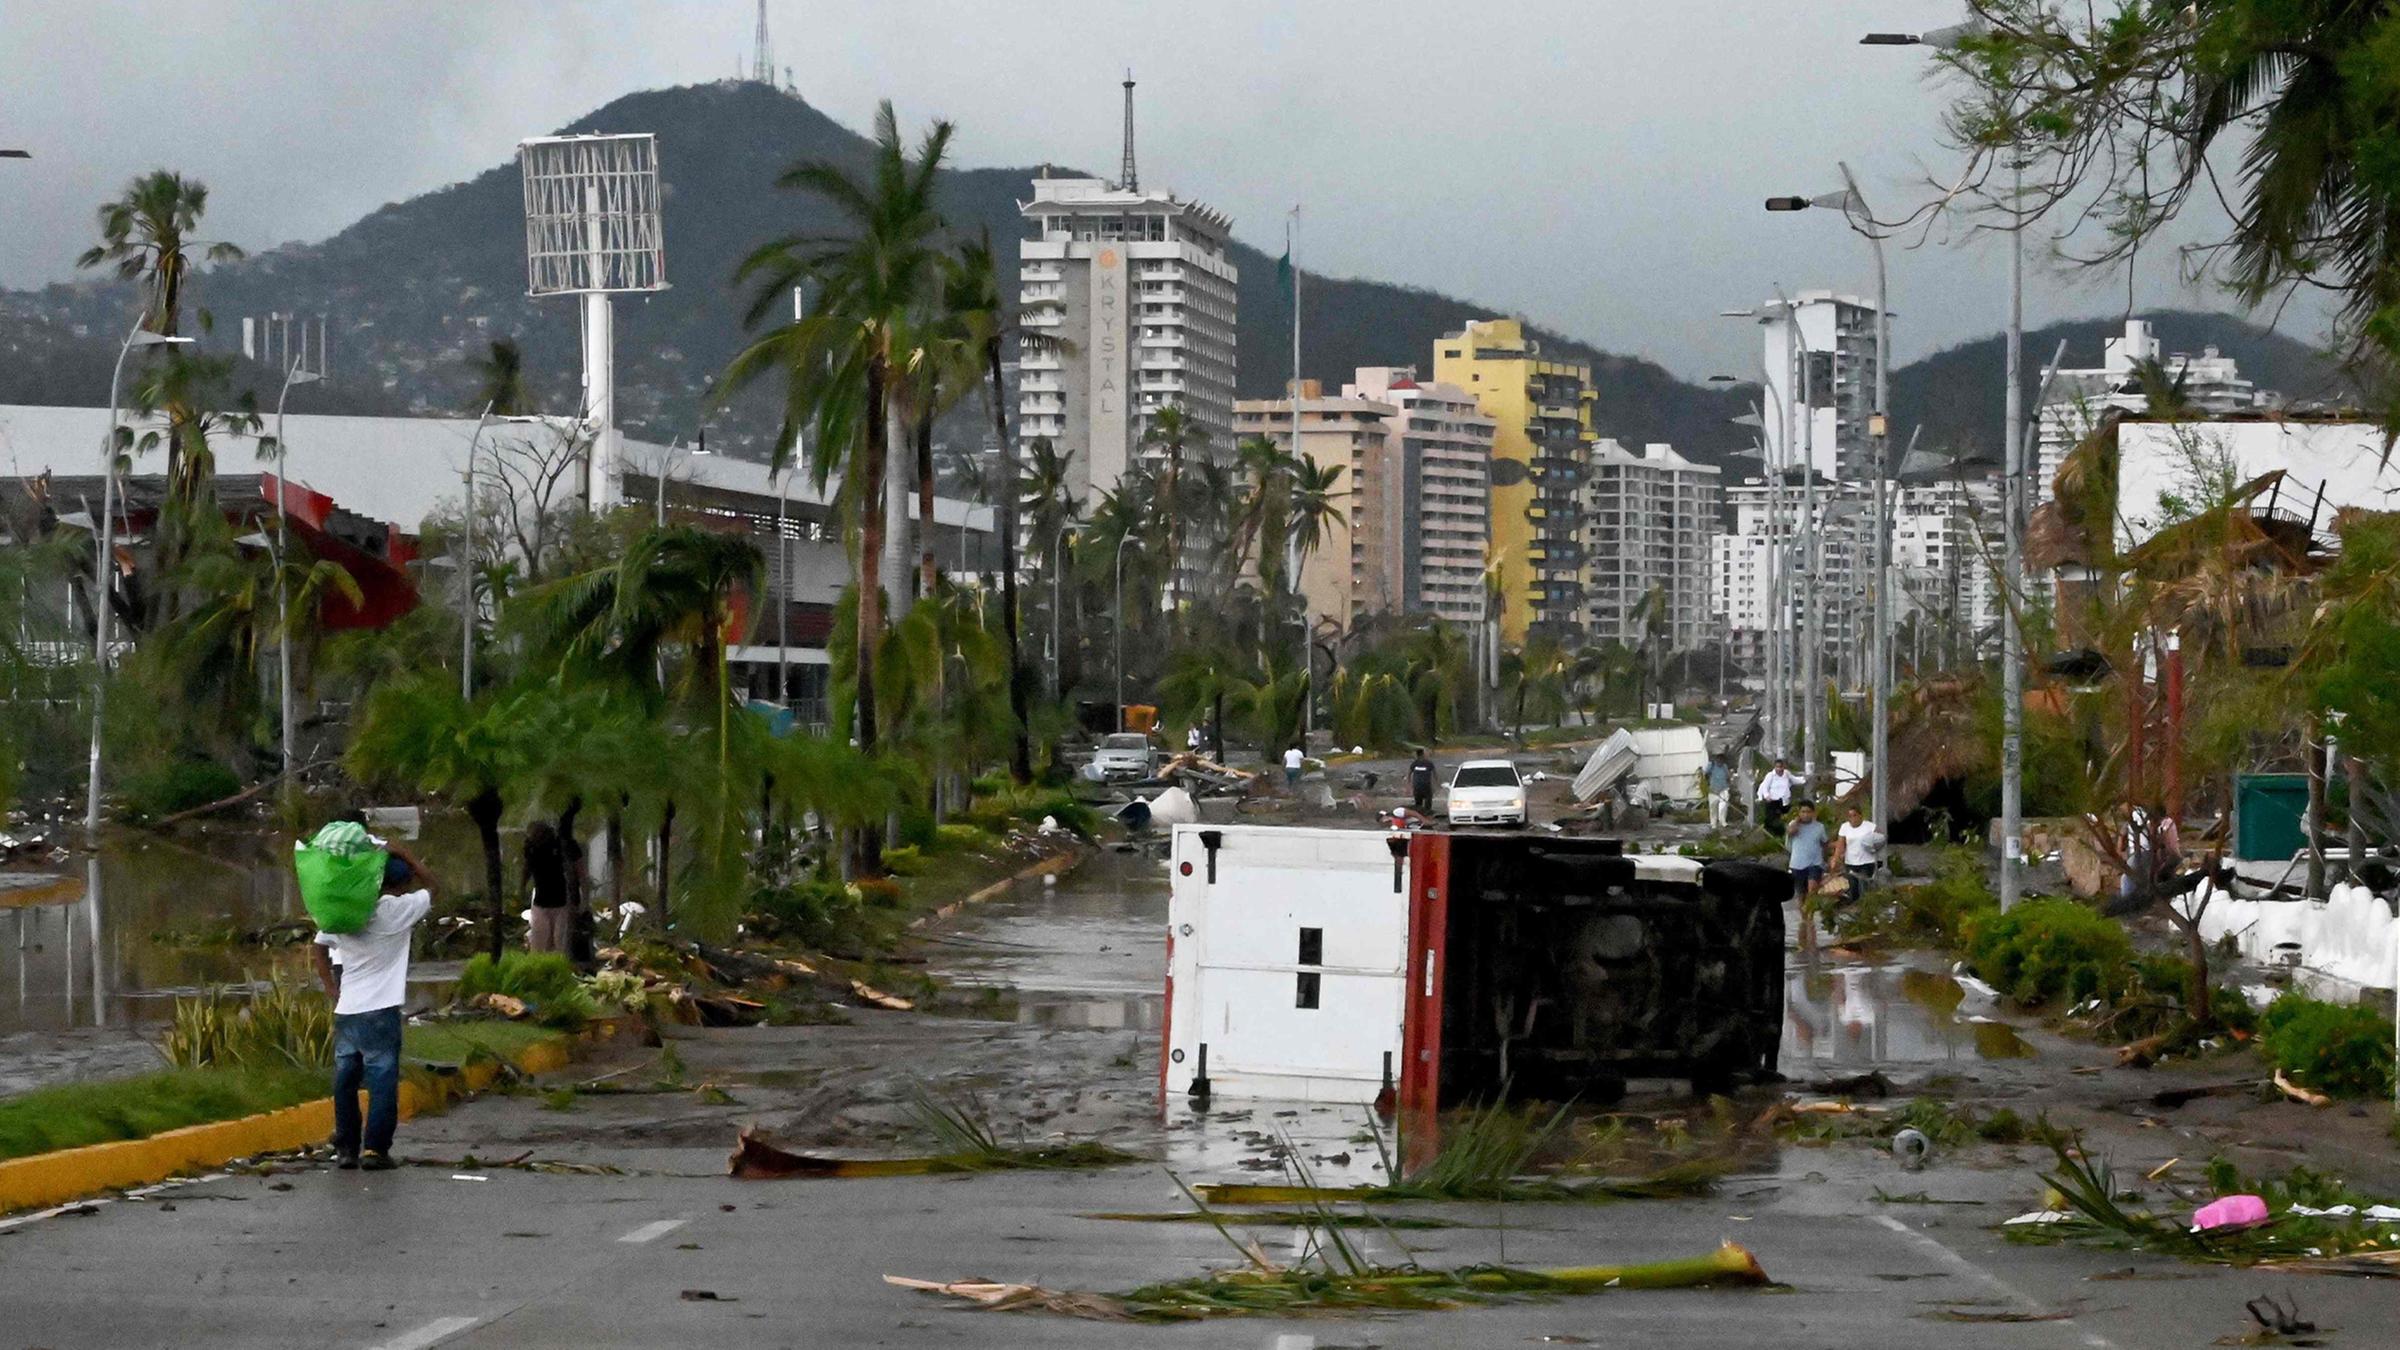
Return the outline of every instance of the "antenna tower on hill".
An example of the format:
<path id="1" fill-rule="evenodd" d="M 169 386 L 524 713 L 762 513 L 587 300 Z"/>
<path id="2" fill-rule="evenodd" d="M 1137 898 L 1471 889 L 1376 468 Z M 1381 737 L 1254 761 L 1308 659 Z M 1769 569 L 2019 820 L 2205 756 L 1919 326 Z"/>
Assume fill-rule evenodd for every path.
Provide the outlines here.
<path id="1" fill-rule="evenodd" d="M 767 0 L 758 0 L 751 77 L 753 81 L 772 87 L 775 83 L 775 70 L 769 29 Z"/>

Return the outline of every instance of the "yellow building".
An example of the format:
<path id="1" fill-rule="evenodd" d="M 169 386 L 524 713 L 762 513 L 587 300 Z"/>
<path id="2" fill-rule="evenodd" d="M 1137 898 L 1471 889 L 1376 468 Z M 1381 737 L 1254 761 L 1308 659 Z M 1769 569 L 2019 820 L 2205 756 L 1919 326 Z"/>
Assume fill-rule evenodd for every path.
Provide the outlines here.
<path id="1" fill-rule="evenodd" d="M 1504 640 L 1520 645 L 1532 630 L 1578 641 L 1583 634 L 1587 567 L 1579 537 L 1581 490 L 1594 440 L 1593 415 L 1596 396 L 1589 365 L 1541 359 L 1538 341 L 1528 338 L 1519 319 L 1475 321 L 1436 342 L 1433 379 L 1464 388 L 1496 423 L 1490 495 L 1490 555 L 1499 570 Z"/>

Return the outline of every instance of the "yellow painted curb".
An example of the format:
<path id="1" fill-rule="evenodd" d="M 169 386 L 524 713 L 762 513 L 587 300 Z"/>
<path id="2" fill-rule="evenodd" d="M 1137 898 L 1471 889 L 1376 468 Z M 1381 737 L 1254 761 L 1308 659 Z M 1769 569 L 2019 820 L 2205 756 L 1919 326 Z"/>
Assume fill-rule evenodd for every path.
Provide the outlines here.
<path id="1" fill-rule="evenodd" d="M 917 918 L 908 926 L 914 930 L 952 917 L 969 906 L 987 901 L 1007 892 L 1017 884 L 1043 875 L 1062 874 L 1080 863 L 1088 850 L 1080 845 L 1041 860 L 999 881 L 975 891 L 960 899 Z"/>
<path id="2" fill-rule="evenodd" d="M 333 1100 L 329 1097 L 251 1116 L 189 1126 L 141 1139 L 106 1142 L 0 1162 L 0 1213 L 46 1207 L 107 1191 L 152 1184 L 182 1173 L 220 1166 L 237 1158 L 295 1149 L 327 1140 L 333 1129 Z M 499 1078 L 499 1068 L 481 1060 L 453 1074 L 439 1075 L 429 1091 L 414 1079 L 403 1079 L 398 1098 L 403 1120 L 447 1104 L 451 1095 L 486 1089 Z M 514 1060 L 521 1073 L 540 1074 L 563 1068 L 572 1061 L 571 1043 L 563 1039 L 532 1044 Z"/>

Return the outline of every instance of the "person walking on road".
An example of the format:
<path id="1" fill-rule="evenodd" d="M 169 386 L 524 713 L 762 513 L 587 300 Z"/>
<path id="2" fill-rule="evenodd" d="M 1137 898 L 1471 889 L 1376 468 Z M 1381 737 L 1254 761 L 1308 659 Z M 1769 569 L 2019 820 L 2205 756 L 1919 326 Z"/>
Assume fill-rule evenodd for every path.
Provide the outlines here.
<path id="1" fill-rule="evenodd" d="M 1435 789 L 1436 767 L 1427 750 L 1421 746 L 1409 767 L 1412 802 L 1415 812 L 1424 815 L 1431 815 Z"/>
<path id="2" fill-rule="evenodd" d="M 1784 829 L 1788 844 L 1788 864 L 1792 876 L 1794 900 L 1803 900 L 1825 873 L 1827 834 L 1824 824 L 1817 819 L 1813 804 L 1803 801 Z"/>
<path id="3" fill-rule="evenodd" d="M 1863 882 L 1871 880 L 1879 870 L 1883 860 L 1885 840 L 1883 835 L 1864 819 L 1861 809 L 1855 805 L 1848 808 L 1845 820 L 1838 830 L 1840 857 L 1844 869 Z"/>
<path id="4" fill-rule="evenodd" d="M 1761 780 L 1757 789 L 1759 800 L 1765 809 L 1767 829 L 1772 833 L 1783 830 L 1794 792 L 1796 781 L 1783 758 L 1777 757 L 1772 770 Z"/>
<path id="5" fill-rule="evenodd" d="M 550 822 L 539 819 L 528 826 L 523 847 L 523 883 L 531 914 L 527 940 L 528 951 L 539 953 L 566 953 L 571 935 L 571 889 L 567 851 Z"/>
<path id="6" fill-rule="evenodd" d="M 417 859 L 395 845 L 386 845 L 391 857 L 373 918 L 357 933 L 319 934 L 313 947 L 318 978 L 335 1006 L 333 1092 L 337 1165 L 343 1169 L 388 1170 L 396 1165 L 390 1154 L 397 1123 L 401 1043 L 412 930 L 429 912 L 437 883 Z M 362 1126 L 358 1095 L 363 1085 L 369 1100 Z"/>
<path id="7" fill-rule="evenodd" d="M 1709 823 L 1712 830 L 1723 830 L 1727 825 L 1730 779 L 1724 760 L 1711 757 L 1703 773 L 1703 785 L 1707 806 Z"/>
<path id="8" fill-rule="evenodd" d="M 1305 757 L 1300 746 L 1295 742 L 1285 752 L 1283 758 L 1284 775 L 1287 786 L 1295 791 L 1301 779 Z"/>

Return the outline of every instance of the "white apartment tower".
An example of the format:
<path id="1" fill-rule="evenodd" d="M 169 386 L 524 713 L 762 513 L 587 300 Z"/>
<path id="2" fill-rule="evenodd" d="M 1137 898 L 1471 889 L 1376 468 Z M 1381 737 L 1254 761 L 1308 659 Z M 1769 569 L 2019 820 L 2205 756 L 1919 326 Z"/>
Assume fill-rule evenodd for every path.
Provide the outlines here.
<path id="1" fill-rule="evenodd" d="M 1415 367 L 1359 367 L 1342 397 L 1373 400 L 1393 408 L 1380 452 L 1367 456 L 1352 490 L 1353 513 L 1358 522 L 1361 574 L 1376 579 L 1369 601 L 1370 611 L 1428 613 L 1459 624 L 1486 618 L 1482 581 L 1489 541 L 1489 485 L 1496 421 L 1480 411 L 1475 395 L 1456 385 L 1418 378 Z"/>
<path id="2" fill-rule="evenodd" d="M 1139 188 L 1131 173 L 1131 81 L 1127 81 L 1127 182 L 1113 184 L 1094 178 L 1036 178 L 1031 200 L 1019 204 L 1027 229 L 1020 246 L 1020 301 L 1024 330 L 1019 405 L 1020 441 L 1046 439 L 1069 457 L 1071 481 L 1087 506 L 1116 485 L 1140 448 L 1147 416 L 1165 404 L 1180 404 L 1212 455 L 1231 454 L 1236 363 L 1236 268 L 1227 254 L 1230 221 L 1207 206 Z"/>
<path id="3" fill-rule="evenodd" d="M 1582 533 L 1587 561 L 1585 630 L 1594 637 L 1639 645 L 1650 626 L 1640 609 L 1653 591 L 1663 596 L 1662 632 L 1669 650 L 1689 650 L 1714 643 L 1718 629 L 1710 589 L 1713 542 L 1718 533 L 1721 509 L 1720 470 L 1688 461 L 1667 444 L 1651 443 L 1636 454 L 1610 438 L 1601 438 L 1592 450 L 1584 490 Z"/>
<path id="4" fill-rule="evenodd" d="M 2165 354 L 2149 320 L 2127 319 L 2122 336 L 2105 339 L 2101 368 L 2059 370 L 2039 411 L 2038 463 L 2029 495 L 2035 505 L 2052 499 L 2057 475 L 2067 454 L 2096 427 L 2107 410 L 2148 411 L 2150 391 L 2142 384 L 2141 367 L 2152 365 L 2170 382 L 2180 382 L 2180 397 L 2193 411 L 2211 417 L 2277 401 L 2240 375 L 2236 362 L 2211 346 L 2196 356 L 2184 353 Z"/>
<path id="5" fill-rule="evenodd" d="M 1875 308 L 1871 302 L 1825 290 L 1811 290 L 1758 308 L 1763 335 L 1764 431 L 1770 466 L 1794 468 L 1806 460 L 1821 477 L 1850 481 L 1870 476 L 1873 446 L 1868 434 L 1877 370 Z"/>

